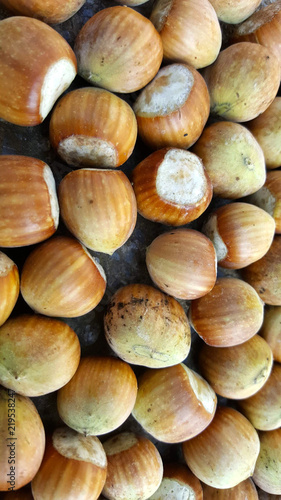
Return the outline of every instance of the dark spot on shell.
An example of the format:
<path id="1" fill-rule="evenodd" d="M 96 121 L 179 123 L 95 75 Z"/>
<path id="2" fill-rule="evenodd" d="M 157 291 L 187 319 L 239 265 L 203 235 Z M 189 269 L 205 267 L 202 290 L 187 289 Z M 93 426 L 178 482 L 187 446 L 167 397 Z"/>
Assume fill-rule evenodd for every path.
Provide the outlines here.
<path id="1" fill-rule="evenodd" d="M 143 298 L 131 297 L 131 299 L 130 303 L 133 305 L 137 304 L 141 304 L 145 301 L 144 300 Z"/>

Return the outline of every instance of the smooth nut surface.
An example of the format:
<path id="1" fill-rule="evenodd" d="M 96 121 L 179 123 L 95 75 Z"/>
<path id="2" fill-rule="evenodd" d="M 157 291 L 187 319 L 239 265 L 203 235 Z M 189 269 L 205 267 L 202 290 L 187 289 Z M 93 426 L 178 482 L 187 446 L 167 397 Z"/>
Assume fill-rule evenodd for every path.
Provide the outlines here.
<path id="1" fill-rule="evenodd" d="M 52 114 L 50 124 L 50 140 L 53 147 L 64 161 L 69 164 L 78 167 L 83 166 L 113 168 L 120 166 L 130 157 L 135 145 L 137 134 L 137 127 L 136 118 L 132 109 L 127 102 L 104 89 L 88 87 L 81 89 L 77 89 L 66 94 L 57 104 Z"/>
<path id="2" fill-rule="evenodd" d="M 33 402 L 27 397 L 21 396 L 2 387 L 0 389 L 0 491 L 9 491 L 9 488 L 13 486 L 18 489 L 26 485 L 33 479 L 39 468 L 43 457 L 45 445 L 45 433 L 43 424 L 38 412 Z M 16 456 L 16 464 L 9 464 L 9 460 L 14 460 Z M 13 427 L 9 430 L 17 434 L 8 434 L 10 425 Z M 16 465 L 16 469 L 11 469 L 10 465 Z M 8 481 L 11 477 L 11 483 Z M 7 442 L 7 437 L 10 438 Z"/>
<path id="3" fill-rule="evenodd" d="M 76 58 L 72 49 L 65 39 L 52 28 L 43 22 L 29 17 L 19 16 L 13 16 L 0 21 L 0 39 L 1 43 L 0 60 L 1 81 L 0 88 L 0 117 L 14 124 L 22 126 L 32 126 L 40 124 L 46 117 L 57 99 L 69 86 L 76 76 L 77 70 Z"/>
<path id="4" fill-rule="evenodd" d="M 239 42 L 224 49 L 219 55 L 214 64 L 206 69 L 204 74 L 210 95 L 211 105 L 211 112 L 227 120 L 238 122 L 246 122 L 255 118 L 261 113 L 263 113 L 275 98 L 280 84 L 280 67 L 279 62 L 275 55 L 268 49 L 258 44 L 247 42 Z"/>
<path id="5" fill-rule="evenodd" d="M 47 3 L 43 0 L 36 0 L 32 3 L 27 0 L 1 0 L 1 4 L 8 8 L 11 11 L 16 14 L 36 18 L 47 23 L 54 24 L 60 23 L 65 21 L 74 15 L 82 6 L 85 2 L 85 0 L 68 0 L 67 2 L 54 0 L 49 0 Z"/>
<path id="6" fill-rule="evenodd" d="M 18 268 L 16 264 L 4 253 L 0 251 L 0 326 L 5 323 L 8 318 L 13 310 L 16 303 L 19 295 L 20 281 Z"/>
<path id="7" fill-rule="evenodd" d="M 202 347 L 199 354 L 199 361 L 201 373 L 208 381 L 216 393 L 224 397 L 231 399 L 241 400 L 249 397 L 261 390 L 268 380 L 272 368 L 273 360 L 271 349 L 261 336 L 255 335 L 250 339 L 237 346 L 225 347 L 212 347 L 205 344 Z"/>
<path id="8" fill-rule="evenodd" d="M 0 381 L 2 385 L 23 395 L 32 397 L 50 393 L 65 385 L 73 376 L 79 364 L 81 350 L 79 340 L 75 332 L 65 323 L 55 319 L 37 315 L 29 315 L 25 314 L 8 320 L 0 328 Z"/>
<path id="9" fill-rule="evenodd" d="M 190 350 L 191 340 L 189 323 L 183 308 L 175 299 L 148 285 L 134 284 L 120 288 L 112 297 L 104 318 L 104 323 L 106 340 L 117 355 L 129 363 L 154 368 L 160 368 L 177 364 L 186 358 Z"/>
<path id="10" fill-rule="evenodd" d="M 76 39 L 74 51 L 77 57 L 79 74 L 88 81 L 93 84 L 114 92 L 127 93 L 139 90 L 151 81 L 158 71 L 162 61 L 163 53 L 163 48 L 160 36 L 149 19 L 129 7 L 115 6 L 103 9 L 90 18 L 80 31 Z"/>
<path id="11" fill-rule="evenodd" d="M 194 329 L 206 343 L 212 346 L 223 347 L 227 347 L 241 344 L 256 334 L 262 325 L 264 316 L 264 305 L 262 301 L 254 288 L 244 281 L 236 278 L 228 277 L 223 278 L 218 278 L 212 290 L 204 296 L 191 302 L 189 313 L 190 320 Z"/>
<path id="12" fill-rule="evenodd" d="M 59 390 L 57 402 L 59 414 L 63 421 L 70 427 L 78 432 L 88 435 L 100 435 L 105 434 L 114 430 L 124 423 L 132 411 L 136 399 L 137 389 L 137 380 L 131 366 L 117 358 L 102 356 L 82 358 L 79 366 L 73 378 L 63 387 Z"/>
<path id="13" fill-rule="evenodd" d="M 272 216 L 260 208 L 248 203 L 240 202 L 235 202 L 220 207 L 212 212 L 209 218 L 204 225 L 202 230 L 211 240 L 215 246 L 218 264 L 220 266 L 231 269 L 241 269 L 257 261 L 266 254 L 271 246 L 275 232 L 275 222 Z"/>
<path id="14" fill-rule="evenodd" d="M 209 426 L 197 436 L 183 443 L 183 452 L 187 464 L 194 474 L 202 481 L 208 485 L 218 489 L 225 489 L 234 487 L 252 475 L 256 463 L 260 448 L 260 444 L 258 434 L 250 422 L 239 412 L 229 407 L 219 407 L 216 412 L 215 416 Z"/>
<path id="15" fill-rule="evenodd" d="M 126 175 L 121 171 L 94 169 L 81 169 L 71 172 L 64 177 L 59 186 L 59 199 L 61 214 L 65 224 L 75 237 L 79 239 L 86 247 L 96 251 L 111 254 L 125 243 L 131 235 L 136 225 L 137 213 L 136 199 L 131 185 Z"/>
<path id="16" fill-rule="evenodd" d="M 215 12 L 210 2 L 204 0 L 200 0 L 196 2 L 192 0 L 158 0 L 154 3 L 150 18 L 159 32 L 163 43 L 164 55 L 165 60 L 189 64 L 198 69 L 210 65 L 216 58 L 220 50 L 222 39 L 221 29 Z"/>
<path id="17" fill-rule="evenodd" d="M 269 249 L 265 255 L 257 261 L 246 267 L 243 271 L 243 278 L 255 288 L 260 297 L 267 305 L 280 306 L 281 304 L 281 236 L 275 236 Z"/>
<path id="18" fill-rule="evenodd" d="M 149 274 L 156 285 L 163 291 L 177 298 L 188 300 L 196 299 L 208 293 L 213 287 L 215 283 L 217 270 L 215 249 L 211 241 L 201 233 L 195 230 L 189 229 L 178 229 L 174 231 L 162 234 L 152 241 L 146 252 L 146 263 Z"/>
<path id="19" fill-rule="evenodd" d="M 256 139 L 247 128 L 239 124 L 231 122 L 224 121 L 215 123 L 204 129 L 203 133 L 193 147 L 192 151 L 201 158 L 212 183 L 213 187 L 214 195 L 229 199 L 237 199 L 248 195 L 255 192 L 263 186 L 266 176 L 265 161 L 263 151 Z"/>
<path id="20" fill-rule="evenodd" d="M 207 382 L 198 374 L 183 364 L 179 364 L 174 366 L 162 369 L 148 370 L 142 375 L 139 381 L 139 387 L 135 407 L 134 405 L 133 415 L 143 428 L 155 438 L 162 442 L 169 443 L 178 443 L 191 438 L 204 430 L 210 423 L 214 415 L 216 409 L 217 399 L 213 390 Z"/>
<path id="21" fill-rule="evenodd" d="M 106 497 L 111 500 L 135 500 L 140 499 L 145 500 L 151 497 L 160 484 L 163 474 L 163 465 L 161 457 L 155 445 L 148 439 L 143 436 L 130 432 L 122 432 L 104 442 L 104 448 L 107 455 L 108 465 L 107 476 L 103 492 Z"/>
<path id="22" fill-rule="evenodd" d="M 24 264 L 21 279 L 21 292 L 24 299 L 34 311 L 48 316 L 67 317 L 75 317 L 83 315 L 95 308 L 102 298 L 106 287 L 106 279 L 103 269 L 77 240 L 64 236 L 57 236 L 32 250 Z"/>
<path id="23" fill-rule="evenodd" d="M 2 155 L 0 158 L 0 245 L 3 247 L 20 247 L 35 244 L 47 239 L 54 234 L 58 226 L 59 220 L 59 209 L 56 191 L 55 180 L 51 168 L 44 162 L 36 158 L 18 155 Z"/>

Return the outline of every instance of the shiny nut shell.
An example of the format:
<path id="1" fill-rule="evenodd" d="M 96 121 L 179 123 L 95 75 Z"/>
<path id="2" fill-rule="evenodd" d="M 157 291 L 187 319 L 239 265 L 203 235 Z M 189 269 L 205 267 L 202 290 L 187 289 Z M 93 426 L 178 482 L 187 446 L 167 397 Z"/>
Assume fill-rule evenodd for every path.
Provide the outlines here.
<path id="1" fill-rule="evenodd" d="M 281 97 L 277 96 L 266 110 L 256 118 L 248 123 L 246 125 L 259 143 L 263 151 L 265 158 L 267 169 L 273 169 L 278 168 L 281 164 L 281 150 L 280 146 L 281 136 Z"/>
<path id="2" fill-rule="evenodd" d="M 19 273 L 18 269 L 16 265 L 7 255 L 0 251 L 0 327 L 7 320 L 11 313 L 16 303 L 18 298 L 20 285 L 19 282 Z"/>
<path id="3" fill-rule="evenodd" d="M 204 500 L 259 500 L 258 492 L 252 480 L 253 479 L 248 478 L 232 488 L 222 489 L 217 489 L 207 485 L 203 484 L 203 490 Z"/>
<path id="4" fill-rule="evenodd" d="M 2 155 L 0 158 L 0 246 L 5 247 L 16 247 L 25 246 L 41 242 L 54 234 L 58 226 L 59 210 L 54 177 L 50 168 L 45 162 L 35 158 L 17 155 Z"/>
<path id="5" fill-rule="evenodd" d="M 273 241 L 267 253 L 257 261 L 246 267 L 243 271 L 243 277 L 249 284 L 255 288 L 260 297 L 266 304 L 276 306 L 281 306 L 281 236 L 275 236 Z"/>
<path id="6" fill-rule="evenodd" d="M 275 495 L 281 495 L 281 485 L 280 481 L 281 471 L 281 428 L 278 429 L 264 432 L 264 431 L 259 432 L 260 446 L 260 452 L 256 464 L 253 476 L 253 479 L 256 485 L 266 492 Z"/>
<path id="7" fill-rule="evenodd" d="M 196 437 L 183 443 L 183 451 L 186 462 L 194 474 L 202 481 L 213 488 L 224 489 L 231 488 L 237 485 L 252 475 L 259 452 L 260 446 L 258 435 L 255 429 L 245 417 L 237 411 L 229 407 L 218 407 L 214 418 L 208 427 Z"/>
<path id="8" fill-rule="evenodd" d="M 281 399 L 281 365 L 274 362 L 272 370 L 268 379 L 264 385 L 256 394 L 251 397 L 239 402 L 239 407 L 241 411 L 248 419 L 256 429 L 264 431 L 274 430 L 281 427 L 281 417 L 280 413 Z"/>
<path id="9" fill-rule="evenodd" d="M 277 58 L 281 67 L 281 52 L 280 48 L 281 36 L 280 30 L 281 14 L 281 5 L 279 1 L 276 1 L 269 5 L 265 4 L 262 8 L 253 13 L 253 14 L 234 30 L 232 38 L 237 42 L 249 42 L 261 44 L 270 50 Z"/>
<path id="10" fill-rule="evenodd" d="M 70 46 L 62 36 L 51 27 L 39 20 L 21 16 L 14 16 L 2 20 L 0 24 L 0 41 L 1 45 L 0 58 L 0 70 L 1 74 L 0 91 L 0 117 L 14 124 L 24 126 L 32 126 L 40 124 L 48 114 L 56 100 L 70 84 L 77 74 L 76 58 Z"/>
<path id="11" fill-rule="evenodd" d="M 107 476 L 103 492 L 106 498 L 113 500 L 127 500 L 146 499 L 150 498 L 152 493 L 157 489 L 161 481 L 163 473 L 163 465 L 161 457 L 155 445 L 147 438 L 131 432 L 122 432 L 104 442 L 104 448 L 107 455 L 108 465 Z"/>
<path id="12" fill-rule="evenodd" d="M 54 24 L 63 22 L 73 16 L 82 6 L 85 2 L 85 0 L 70 0 L 66 1 L 49 0 L 47 3 L 43 0 L 37 0 L 31 3 L 29 0 L 1 0 L 1 4 L 14 13 L 18 15 L 22 15 L 39 19 L 47 23 Z"/>
<path id="13" fill-rule="evenodd" d="M 163 291 L 177 298 L 188 300 L 196 299 L 208 293 L 214 286 L 216 279 L 216 256 L 214 247 L 211 241 L 204 235 L 198 231 L 191 229 L 178 229 L 174 231 L 162 234 L 152 241 L 146 252 L 146 263 L 149 274 L 156 285 Z"/>
<path id="14" fill-rule="evenodd" d="M 57 236 L 36 247 L 30 254 L 24 264 L 21 277 L 21 292 L 24 299 L 34 311 L 48 316 L 67 317 L 75 317 L 83 315 L 95 308 L 102 298 L 106 287 L 106 279 L 102 268 L 94 260 L 86 250 L 77 240 L 64 236 Z"/>
<path id="15" fill-rule="evenodd" d="M 222 36 L 220 27 L 216 13 L 209 1 L 205 0 L 193 1 L 195 0 L 159 0 L 154 3 L 150 18 L 153 23 L 159 32 L 163 43 L 164 55 L 165 60 L 179 62 L 189 64 L 198 69 L 209 65 L 214 62 L 220 50 L 222 40 Z"/>
<path id="16" fill-rule="evenodd" d="M 128 240 L 134 229 L 137 217 L 137 209 L 135 196 L 131 185 L 127 177 L 122 171 L 87 169 L 79 169 L 68 174 L 62 181 L 59 187 L 59 200 L 62 218 L 69 230 L 87 247 L 96 251 L 111 254 Z"/>
<path id="17" fill-rule="evenodd" d="M 134 148 L 137 135 L 137 124 L 134 112 L 127 102 L 107 90 L 95 88 L 82 88 L 68 93 L 58 102 L 52 114 L 50 124 L 50 140 L 53 147 L 67 164 L 78 166 L 103 167 L 112 168 L 122 165 L 130 156 Z"/>
<path id="18" fill-rule="evenodd" d="M 209 218 L 203 227 L 203 232 L 213 241 L 217 255 L 218 265 L 225 268 L 236 269 L 241 269 L 249 265 L 263 257 L 268 251 L 272 243 L 275 232 L 275 221 L 267 212 L 254 205 L 241 202 L 235 202 L 220 207 L 210 214 Z"/>
<path id="19" fill-rule="evenodd" d="M 154 438 L 162 442 L 169 443 L 178 443 L 191 438 L 204 430 L 211 422 L 215 412 L 217 400 L 214 392 L 207 382 L 198 374 L 183 364 L 179 364 L 174 366 L 162 369 L 148 370 L 142 375 L 139 381 L 139 387 L 135 407 L 134 405 L 133 415 L 146 431 L 150 433 Z"/>
<path id="20" fill-rule="evenodd" d="M 129 7 L 115 6 L 102 9 L 87 21 L 77 36 L 74 49 L 78 60 L 78 73 L 89 82 L 93 84 L 114 92 L 125 93 L 133 92 L 142 88 L 150 82 L 157 72 L 162 62 L 163 52 L 162 42 L 160 36 L 149 19 Z"/>
<path id="21" fill-rule="evenodd" d="M 281 306 L 272 306 L 265 309 L 264 321 L 261 329 L 259 333 L 266 341 L 270 346 L 273 353 L 274 360 L 281 363 Z"/>
<path id="22" fill-rule="evenodd" d="M 241 23 L 246 19 L 254 12 L 261 2 L 261 0 L 210 0 L 210 2 L 213 6 L 217 14 L 218 18 L 226 23 L 233 24 Z"/>
<path id="23" fill-rule="evenodd" d="M 223 121 L 215 123 L 204 129 L 203 133 L 193 147 L 192 151 L 202 159 L 204 166 L 213 186 L 214 195 L 229 199 L 236 199 L 252 194 L 262 187 L 265 181 L 266 175 L 265 161 L 263 152 L 258 142 L 247 128 L 237 123 Z"/>
<path id="24" fill-rule="evenodd" d="M 167 500 L 175 496 L 176 499 L 184 499 L 203 500 L 203 493 L 201 484 L 194 474 L 189 470 L 187 466 L 179 463 L 168 463 L 164 465 L 164 472 L 162 482 L 158 489 L 150 498 L 152 500 Z"/>
<path id="25" fill-rule="evenodd" d="M 211 291 L 203 297 L 192 301 L 189 310 L 189 317 L 194 329 L 207 344 L 219 347 L 227 347 L 240 344 L 244 342 L 256 334 L 262 325 L 264 316 L 264 305 L 254 288 L 244 281 L 236 278 L 228 277 L 217 279 L 215 285 Z"/>
<path id="26" fill-rule="evenodd" d="M 272 368 L 273 360 L 272 352 L 269 346 L 261 336 L 255 335 L 250 339 L 237 346 L 225 347 L 212 347 L 205 344 L 202 347 L 199 354 L 199 363 L 202 376 L 206 379 L 217 394 L 230 399 L 240 400 L 252 396 L 262 389 L 269 377 Z"/>
<path id="27" fill-rule="evenodd" d="M 268 171 L 265 182 L 263 186 L 256 192 L 249 197 L 249 202 L 256 205 L 264 210 L 270 214 L 274 218 L 276 226 L 275 231 L 278 235 L 281 233 L 281 171 L 277 170 L 273 171 Z"/>

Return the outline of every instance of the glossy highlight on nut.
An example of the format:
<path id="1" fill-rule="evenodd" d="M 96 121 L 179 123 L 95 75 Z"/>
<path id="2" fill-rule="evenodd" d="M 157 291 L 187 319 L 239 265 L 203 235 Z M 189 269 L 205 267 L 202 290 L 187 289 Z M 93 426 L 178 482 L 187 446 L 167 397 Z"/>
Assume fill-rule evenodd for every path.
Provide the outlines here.
<path id="1" fill-rule="evenodd" d="M 277 234 L 274 238 L 270 247 L 264 256 L 263 256 L 258 260 L 245 268 L 242 273 L 243 278 L 255 289 L 262 300 L 267 304 L 273 306 L 281 306 L 281 236 Z"/>
<path id="2" fill-rule="evenodd" d="M 0 158 L 0 246 L 5 247 L 20 247 L 35 244 L 47 239 L 54 234 L 58 226 L 59 220 L 59 209 L 56 191 L 55 180 L 51 168 L 44 162 L 38 159 L 30 157 L 18 155 L 2 155 Z"/>
<path id="3" fill-rule="evenodd" d="M 255 335 L 259 330 L 263 323 L 264 315 L 264 306 L 263 302 L 253 287 L 241 279 L 229 277 L 219 277 L 216 282 L 212 290 L 204 296 L 191 302 L 189 313 L 190 320 L 193 327 L 207 345 L 221 347 L 228 347 L 237 345 L 246 341 Z"/>
<path id="4" fill-rule="evenodd" d="M 224 268 L 233 269 L 242 269 L 257 261 L 265 255 L 271 246 L 275 232 L 275 222 L 272 216 L 260 208 L 248 203 L 240 202 L 234 202 L 220 207 L 212 212 L 203 227 L 203 232 L 210 238 L 214 245 L 216 250 L 218 265 Z"/>
<path id="5" fill-rule="evenodd" d="M 252 476 L 260 449 L 260 444 L 258 434 L 250 422 L 239 412 L 233 408 L 220 406 L 217 410 L 215 415 L 209 426 L 197 436 L 192 439 L 185 441 L 182 446 L 185 460 L 187 464 L 194 474 L 204 483 L 218 489 L 225 489 L 234 487 L 246 479 Z"/>
<path id="6" fill-rule="evenodd" d="M 218 395 L 231 399 L 240 400 L 251 397 L 263 388 L 270 376 L 273 362 L 273 356 L 270 348 L 264 339 L 258 335 L 254 335 L 252 338 L 236 346 L 226 347 L 212 347 L 207 345 L 203 345 L 199 353 L 199 364 L 202 375 L 207 380 Z"/>
<path id="7" fill-rule="evenodd" d="M 115 6 L 102 9 L 89 19 L 80 31 L 76 39 L 74 50 L 78 60 L 78 73 L 89 82 L 93 84 L 114 92 L 129 93 L 141 89 L 153 79 L 160 67 L 163 56 L 163 48 L 160 36 L 149 19 L 131 8 L 124 6 Z"/>
<path id="8" fill-rule="evenodd" d="M 22 16 L 13 16 L 0 21 L 0 41 L 1 45 L 0 56 L 0 70 L 1 74 L 0 91 L 0 117 L 8 122 L 22 126 L 34 126 L 40 124 L 46 117 L 57 99 L 69 86 L 76 76 L 77 70 L 77 64 L 75 54 L 65 39 L 55 30 L 40 20 Z"/>
<path id="9" fill-rule="evenodd" d="M 214 195 L 229 199 L 237 199 L 252 194 L 262 187 L 265 181 L 266 175 L 265 161 L 263 152 L 258 142 L 248 129 L 240 124 L 224 121 L 212 124 L 204 129 L 202 134 L 191 150 L 202 159 L 205 169 L 209 176 L 213 186 Z"/>
<path id="10" fill-rule="evenodd" d="M 68 228 L 78 240 L 89 249 L 111 255 L 126 242 L 131 235 L 135 227 L 137 218 L 137 208 L 135 196 L 130 182 L 125 174 L 121 171 L 94 169 L 80 169 L 71 172 L 64 177 L 59 186 L 59 200 L 62 219 Z"/>
<path id="11" fill-rule="evenodd" d="M 165 443 L 179 443 L 188 440 L 202 432 L 211 422 L 215 413 L 217 401 L 215 393 L 205 379 L 182 363 L 167 368 L 159 369 L 149 369 L 144 372 L 139 380 L 139 385 L 137 397 L 133 412 L 133 415 L 140 425 L 156 439 Z"/>
<path id="12" fill-rule="evenodd" d="M 160 484 L 163 474 L 163 465 L 161 457 L 155 445 L 147 437 L 130 432 L 122 432 L 104 441 L 104 448 L 107 456 L 108 466 L 106 481 L 103 489 L 103 493 L 109 500 L 134 500 L 141 499 L 145 500 L 151 497 Z"/>
<path id="13" fill-rule="evenodd" d="M 171 61 L 189 64 L 198 69 L 210 65 L 217 57 L 221 47 L 222 37 L 220 25 L 215 11 L 209 1 L 205 0 L 158 0 L 154 3 L 150 18 L 159 32 L 163 43 L 165 61 Z"/>
<path id="14" fill-rule="evenodd" d="M 69 0 L 66 2 L 63 0 L 49 0 L 47 3 L 43 0 L 35 0 L 33 3 L 28 0 L 1 0 L 1 4 L 14 13 L 18 15 L 22 15 L 39 19 L 47 23 L 52 24 L 62 23 L 74 15 L 82 6 L 85 2 L 85 0 Z"/>
<path id="15" fill-rule="evenodd" d="M 19 273 L 17 265 L 4 253 L 0 251 L 0 326 L 5 323 L 8 318 L 13 310 L 16 303 L 19 295 L 20 283 Z"/>
<path id="16" fill-rule="evenodd" d="M 120 166 L 130 157 L 135 145 L 137 134 L 137 125 L 134 112 L 127 102 L 104 89 L 86 87 L 81 89 L 77 89 L 65 95 L 57 104 L 52 114 L 50 124 L 50 140 L 53 147 L 66 163 L 78 167 L 85 166 L 103 168 L 114 168 Z"/>
<path id="17" fill-rule="evenodd" d="M 29 254 L 24 264 L 21 277 L 21 292 L 24 299 L 35 312 L 48 316 L 67 317 L 76 317 L 84 315 L 94 309 L 103 297 L 106 286 L 106 279 L 103 269 L 77 240 L 64 236 L 56 236 L 37 247 Z"/>
<path id="18" fill-rule="evenodd" d="M 198 231 L 191 229 L 181 229 L 162 234 L 152 241 L 146 252 L 146 263 L 149 274 L 156 285 L 163 291 L 177 298 L 188 300 L 194 300 L 207 294 L 214 286 L 216 279 L 216 256 L 214 247 L 211 241 L 204 235 Z"/>
<path id="19" fill-rule="evenodd" d="M 280 85 L 280 67 L 279 62 L 275 55 L 268 49 L 261 45 L 248 42 L 239 42 L 224 49 L 218 56 L 214 64 L 205 69 L 204 75 L 210 95 L 211 105 L 211 113 L 235 122 L 246 122 L 255 118 L 266 110 L 276 96 Z"/>

